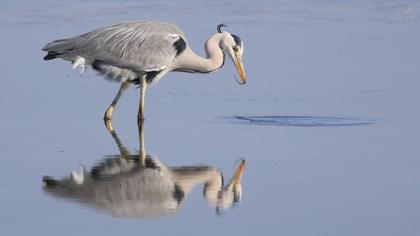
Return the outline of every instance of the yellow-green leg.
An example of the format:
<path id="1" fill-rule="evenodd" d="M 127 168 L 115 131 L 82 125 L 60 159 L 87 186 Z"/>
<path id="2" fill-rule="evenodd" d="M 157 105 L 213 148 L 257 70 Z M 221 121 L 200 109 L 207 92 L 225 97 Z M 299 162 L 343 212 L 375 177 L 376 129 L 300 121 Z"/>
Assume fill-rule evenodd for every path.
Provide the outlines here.
<path id="1" fill-rule="evenodd" d="M 138 124 L 139 142 L 139 149 L 140 147 L 139 154 L 139 164 L 144 167 L 146 166 L 146 156 L 147 156 L 145 148 L 144 135 L 144 120 L 139 120 Z"/>
<path id="2" fill-rule="evenodd" d="M 127 82 L 122 82 L 117 94 L 110 105 L 106 111 L 104 115 L 104 121 L 110 121 L 112 118 L 112 114 L 114 109 L 118 102 L 118 101 L 123 93 L 129 86 L 129 82 L 125 81 Z"/>
<path id="3" fill-rule="evenodd" d="M 138 124 L 139 122 L 144 120 L 144 107 L 145 95 L 147 87 L 146 75 L 144 75 L 140 80 L 140 94 L 139 109 L 137 119 L 138 117 Z"/>

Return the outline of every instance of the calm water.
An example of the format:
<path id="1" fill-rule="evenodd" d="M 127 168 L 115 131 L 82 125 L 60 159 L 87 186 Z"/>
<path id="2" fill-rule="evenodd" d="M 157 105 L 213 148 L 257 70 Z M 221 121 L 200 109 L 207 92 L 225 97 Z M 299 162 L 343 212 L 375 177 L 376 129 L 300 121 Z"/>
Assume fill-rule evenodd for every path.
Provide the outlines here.
<path id="1" fill-rule="evenodd" d="M 287 235 L 418 235 L 420 231 L 420 179 L 419 118 L 420 4 L 416 1 L 305 1 L 118 1 L 5 1 L 0 6 L 0 59 L 3 81 L 0 90 L 0 146 L 0 207 L 0 235 L 111 235 L 122 234 L 247 235 L 264 234 Z M 155 87 L 147 92 L 144 137 L 149 169 L 132 167 L 140 152 L 138 129 L 135 123 L 139 91 L 133 88 L 123 96 L 114 114 L 114 137 L 109 133 L 102 122 L 102 115 L 118 88 L 117 84 L 105 81 L 90 70 L 82 78 L 67 62 L 56 60 L 47 63 L 42 60 L 41 47 L 51 40 L 83 33 L 95 28 L 116 22 L 135 19 L 171 21 L 183 29 L 192 48 L 203 56 L 203 43 L 216 29 L 216 25 L 223 22 L 229 26 L 226 30 L 240 36 L 245 43 L 244 60 L 249 82 L 246 86 L 238 86 L 234 80 L 234 67 L 230 61 L 218 72 L 209 75 L 174 73 L 168 75 Z M 43 186 L 42 177 L 48 175 L 60 180 L 68 177 L 82 165 L 86 168 L 86 186 L 73 186 L 70 193 L 54 194 Z M 153 189 L 169 189 L 165 196 L 156 193 L 151 200 L 132 204 L 123 199 L 134 188 L 130 181 L 137 178 L 144 182 L 141 186 Z M 222 175 L 226 187 L 237 170 L 240 158 L 247 160 L 241 182 L 224 194 L 217 194 Z M 91 169 L 108 161 L 110 171 L 128 170 L 115 179 L 105 176 L 105 180 L 90 180 Z M 122 164 L 119 158 L 126 150 L 133 157 Z M 214 192 L 209 186 L 218 186 Z M 106 197 L 95 200 L 97 195 Z"/>

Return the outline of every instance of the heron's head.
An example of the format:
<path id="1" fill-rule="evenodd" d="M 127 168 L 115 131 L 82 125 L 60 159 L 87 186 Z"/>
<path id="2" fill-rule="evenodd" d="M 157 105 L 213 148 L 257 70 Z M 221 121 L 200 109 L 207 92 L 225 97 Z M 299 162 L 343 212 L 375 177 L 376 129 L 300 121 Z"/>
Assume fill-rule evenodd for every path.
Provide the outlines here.
<path id="1" fill-rule="evenodd" d="M 217 31 L 222 34 L 224 35 L 220 43 L 220 47 L 223 51 L 226 54 L 231 58 L 239 74 L 240 78 L 239 84 L 246 84 L 246 76 L 242 61 L 243 49 L 243 43 L 242 41 L 237 35 L 224 31 L 221 30 L 222 27 L 226 27 L 226 25 L 222 24 L 221 24 L 217 26 Z"/>

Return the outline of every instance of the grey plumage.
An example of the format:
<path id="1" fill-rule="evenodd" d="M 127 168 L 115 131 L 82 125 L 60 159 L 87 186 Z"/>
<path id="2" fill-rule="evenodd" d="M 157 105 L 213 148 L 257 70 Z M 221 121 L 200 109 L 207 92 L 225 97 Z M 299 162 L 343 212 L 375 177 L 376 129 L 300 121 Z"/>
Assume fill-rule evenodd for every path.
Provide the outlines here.
<path id="1" fill-rule="evenodd" d="M 140 84 L 141 90 L 139 106 L 138 119 L 144 119 L 143 112 L 145 94 L 147 85 L 159 81 L 166 73 L 173 71 L 209 73 L 218 70 L 224 63 L 226 53 L 233 61 L 242 81 L 241 85 L 247 82 L 242 62 L 243 44 L 239 37 L 218 28 L 218 32 L 212 35 L 205 44 L 206 58 L 200 57 L 191 50 L 182 31 L 174 24 L 163 22 L 133 22 L 125 22 L 97 29 L 78 36 L 57 40 L 47 44 L 42 50 L 47 52 L 43 60 L 59 58 L 73 62 L 73 68 L 80 68 L 82 72 L 89 66 L 103 74 L 105 77 L 122 83 L 120 90 L 107 110 L 104 117 L 105 120 L 111 120 L 112 113 L 121 95 L 128 87 L 130 83 Z"/>
<path id="2" fill-rule="evenodd" d="M 184 36 L 183 32 L 176 26 L 170 23 L 158 22 L 124 22 L 101 28 L 79 36 L 54 41 L 46 45 L 42 50 L 49 52 L 45 59 L 50 59 L 48 55 L 57 57 L 72 61 L 76 60 L 78 56 L 82 57 L 86 60 L 86 64 L 91 65 L 102 73 L 114 79 L 121 80 L 133 80 L 138 77 L 138 74 L 153 71 L 161 71 L 167 69 L 177 54 L 174 44 L 179 38 L 174 35 Z"/>
<path id="3" fill-rule="evenodd" d="M 73 174 L 68 178 L 58 179 L 48 176 L 44 176 L 43 181 L 45 185 L 44 191 L 55 197 L 67 199 L 86 204 L 95 208 L 100 209 L 118 217 L 139 218 L 149 218 L 162 217 L 176 212 L 194 187 L 200 183 L 204 183 L 203 193 L 209 204 L 218 210 L 229 209 L 231 205 L 238 202 L 241 194 L 241 186 L 240 181 L 243 170 L 243 161 L 229 183 L 223 186 L 223 175 L 217 170 L 209 166 L 193 166 L 169 167 L 160 162 L 157 158 L 146 156 L 146 164 L 142 167 L 140 156 L 133 156 L 128 159 L 122 159 L 120 155 L 113 158 L 108 158 L 96 166 L 89 172 L 83 171 L 79 173 L 81 180 L 75 180 Z"/>
<path id="4" fill-rule="evenodd" d="M 143 125 L 139 125 L 139 155 L 132 155 L 118 137 L 115 130 L 109 130 L 121 154 L 109 156 L 96 165 L 88 173 L 83 166 L 78 173 L 73 171 L 69 177 L 58 179 L 48 176 L 43 176 L 44 190 L 50 195 L 86 204 L 95 208 L 100 209 L 120 217 L 148 217 L 161 217 L 173 213 L 179 209 L 186 197 L 196 185 L 204 183 L 203 193 L 208 203 L 218 209 L 228 209 L 233 203 L 237 202 L 241 192 L 241 178 L 244 168 L 244 161 L 242 161 L 229 183 L 223 186 L 223 174 L 213 167 L 200 165 L 194 166 L 168 167 L 156 158 L 146 154 L 144 143 L 144 132 Z"/>
<path id="5" fill-rule="evenodd" d="M 184 200 L 184 197 L 191 189 L 184 187 L 186 179 L 196 184 L 206 180 L 206 176 L 213 174 L 215 175 L 220 174 L 215 169 L 205 166 L 170 168 L 164 165 L 155 158 L 147 157 L 147 161 L 151 166 L 140 167 L 137 159 L 131 159 L 127 160 L 117 157 L 107 159 L 102 163 L 92 168 L 91 173 L 83 173 L 83 183 L 77 183 L 71 178 L 66 178 L 61 180 L 57 180 L 51 177 L 44 177 L 45 186 L 44 190 L 53 196 L 72 200 L 90 205 L 119 217 L 140 218 L 144 217 L 148 218 L 161 217 L 175 212 Z"/>

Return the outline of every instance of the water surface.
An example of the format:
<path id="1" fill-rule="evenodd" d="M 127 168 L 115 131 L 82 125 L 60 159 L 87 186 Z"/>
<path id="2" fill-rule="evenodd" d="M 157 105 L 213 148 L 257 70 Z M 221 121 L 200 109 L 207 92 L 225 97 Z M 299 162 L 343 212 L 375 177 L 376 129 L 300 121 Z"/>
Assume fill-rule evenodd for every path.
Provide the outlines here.
<path id="1" fill-rule="evenodd" d="M 2 188 L 0 200 L 0 235 L 97 235 L 137 234 L 158 235 L 171 234 L 198 235 L 418 235 L 420 212 L 418 201 L 420 197 L 419 121 L 420 93 L 418 63 L 420 59 L 419 2 L 409 0 L 381 1 L 219 1 L 31 1 L 13 1 L 5 0 L 0 9 L 2 84 L 0 88 L 0 162 L 0 184 Z M 246 159 L 246 167 L 241 180 L 241 200 L 220 215 L 203 192 L 206 181 L 199 181 L 184 198 L 177 210 L 160 218 L 135 218 L 119 217 L 88 204 L 52 196 L 46 192 L 41 177 L 67 178 L 83 164 L 87 172 L 110 155 L 121 155 L 120 149 L 103 124 L 102 115 L 118 88 L 117 84 L 106 81 L 90 70 L 82 77 L 67 62 L 56 60 L 44 63 L 40 49 L 49 41 L 86 32 L 94 28 L 121 21 L 134 19 L 164 20 L 176 23 L 183 29 L 192 48 L 203 56 L 203 44 L 221 22 L 228 24 L 227 30 L 240 36 L 244 42 L 244 60 L 248 78 L 247 86 L 238 86 L 234 80 L 234 67 L 229 60 L 220 71 L 208 75 L 176 73 L 169 74 L 155 87 L 149 90 L 146 100 L 146 117 L 145 132 L 147 153 L 168 168 L 205 166 L 224 175 L 226 185 L 234 173 L 240 159 Z M 139 90 L 132 88 L 123 96 L 114 114 L 113 123 L 123 144 L 133 156 L 140 152 L 136 116 Z M 242 122 L 227 122 L 219 117 L 243 117 Z M 254 125 L 260 121 L 276 124 Z"/>

